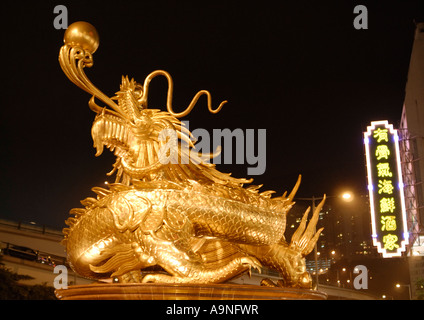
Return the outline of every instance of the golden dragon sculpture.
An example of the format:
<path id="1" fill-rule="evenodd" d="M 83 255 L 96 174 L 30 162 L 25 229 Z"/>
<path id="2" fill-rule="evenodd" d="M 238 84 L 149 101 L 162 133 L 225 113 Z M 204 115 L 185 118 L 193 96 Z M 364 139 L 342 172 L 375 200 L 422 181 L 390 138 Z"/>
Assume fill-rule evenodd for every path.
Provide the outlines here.
<path id="1" fill-rule="evenodd" d="M 204 159 L 215 155 L 204 155 L 197 153 L 190 133 L 178 118 L 186 116 L 193 108 L 200 96 L 207 95 L 209 112 L 217 113 L 226 101 L 222 102 L 216 110 L 211 107 L 211 94 L 206 90 L 199 91 L 185 111 L 178 113 L 173 111 L 172 102 L 173 84 L 171 76 L 167 72 L 160 70 L 150 73 L 142 85 L 127 77 L 123 77 L 119 92 L 112 99 L 105 95 L 90 82 L 84 72 L 84 68 L 93 66 L 93 54 L 100 43 L 95 27 L 85 22 L 71 24 L 65 33 L 64 44 L 60 50 L 59 61 L 62 68 L 71 81 L 92 95 L 88 105 L 97 114 L 91 129 L 97 156 L 101 155 L 105 146 L 117 156 L 110 175 L 116 174 L 115 182 L 105 187 L 96 187 L 91 189 L 98 195 L 81 201 L 83 207 L 70 210 L 72 216 L 65 223 L 70 227 L 64 229 L 64 240 L 69 262 L 74 271 L 85 277 L 95 279 L 115 278 L 122 282 L 215 283 L 225 282 L 254 268 L 259 269 L 264 266 L 277 270 L 283 276 L 279 284 L 265 279 L 263 285 L 310 288 L 312 281 L 306 269 L 304 257 L 312 251 L 322 229 L 314 231 L 323 202 L 317 207 L 307 227 L 308 208 L 289 244 L 284 237 L 287 213 L 294 204 L 293 200 L 300 183 L 300 176 L 292 192 L 278 197 L 271 197 L 274 191 L 259 192 L 260 186 L 243 187 L 253 180 L 238 179 L 219 171 Z M 158 75 L 167 77 L 168 83 L 167 111 L 148 108 L 148 93 L 150 81 Z M 175 145 L 166 152 L 160 151 L 172 140 L 160 138 L 165 129 L 175 134 Z M 101 107 L 95 102 L 96 97 L 109 107 Z"/>

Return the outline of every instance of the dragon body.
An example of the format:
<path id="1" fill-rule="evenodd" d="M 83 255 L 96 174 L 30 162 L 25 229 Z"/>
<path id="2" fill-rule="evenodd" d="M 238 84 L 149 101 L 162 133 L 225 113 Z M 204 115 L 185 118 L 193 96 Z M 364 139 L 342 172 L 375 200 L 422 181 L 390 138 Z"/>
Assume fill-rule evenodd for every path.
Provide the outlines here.
<path id="1" fill-rule="evenodd" d="M 211 108 L 211 98 L 208 91 L 202 90 L 195 97 L 185 112 L 175 113 L 172 108 L 172 80 L 167 72 L 159 70 L 151 73 L 142 85 L 123 76 L 120 90 L 114 98 L 108 98 L 89 82 L 82 69 L 93 64 L 90 52 L 74 43 L 67 45 L 66 41 L 60 52 L 59 60 L 63 69 L 70 79 L 85 90 L 93 94 L 88 106 L 97 114 L 92 127 L 92 136 L 97 156 L 101 155 L 105 147 L 115 153 L 116 161 L 109 175 L 116 174 L 115 181 L 106 187 L 96 187 L 91 189 L 98 195 L 81 201 L 84 207 L 71 210 L 72 217 L 66 221 L 69 227 L 64 229 L 64 240 L 70 265 L 76 272 L 85 277 L 95 279 L 115 278 L 123 282 L 218 283 L 224 282 L 254 268 L 259 269 L 264 266 L 274 269 L 281 273 L 283 279 L 279 284 L 285 286 L 311 288 L 311 279 L 306 270 L 304 257 L 312 250 L 321 231 L 315 232 L 315 227 L 322 204 L 318 206 L 307 227 L 307 211 L 289 244 L 284 237 L 287 213 L 294 204 L 293 199 L 300 182 L 300 177 L 292 192 L 278 197 L 272 197 L 273 191 L 259 192 L 260 186 L 244 186 L 253 180 L 232 178 L 230 174 L 221 173 L 207 160 L 215 156 L 196 153 L 192 135 L 178 118 L 187 115 L 202 94 L 207 96 L 209 109 L 213 114 L 219 111 L 225 101 L 215 110 Z M 169 85 L 166 111 L 147 108 L 147 94 L 150 81 L 157 75 L 166 76 Z M 96 96 L 111 108 L 100 107 L 95 101 Z M 264 285 L 277 285 L 268 280 Z"/>
<path id="2" fill-rule="evenodd" d="M 169 274 L 148 274 L 142 281 L 189 282 L 204 283 L 228 280 L 253 267 L 258 269 L 263 264 L 273 268 L 286 275 L 286 284 L 293 286 L 309 286 L 309 276 L 306 271 L 302 254 L 289 246 L 283 238 L 286 214 L 271 208 L 291 200 L 275 200 L 262 196 L 251 189 L 239 190 L 239 195 L 264 202 L 261 207 L 247 202 L 230 199 L 225 186 L 221 186 L 221 196 L 192 181 L 185 185 L 166 182 L 141 182 L 129 187 L 121 184 L 111 184 L 110 189 L 98 188 L 93 189 L 98 195 L 97 199 L 89 198 L 82 201 L 87 207 L 71 210 L 77 217 L 68 219 L 69 229 L 65 230 L 69 261 L 76 272 L 89 278 L 120 277 L 128 273 L 159 265 Z"/>

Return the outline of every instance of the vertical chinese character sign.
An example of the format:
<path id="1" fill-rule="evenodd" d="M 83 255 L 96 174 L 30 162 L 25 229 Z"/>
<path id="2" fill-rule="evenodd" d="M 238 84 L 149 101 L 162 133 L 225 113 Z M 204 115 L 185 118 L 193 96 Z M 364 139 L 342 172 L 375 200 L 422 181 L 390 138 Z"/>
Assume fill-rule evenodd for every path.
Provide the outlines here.
<path id="1" fill-rule="evenodd" d="M 377 121 L 371 123 L 364 135 L 365 150 L 367 163 L 368 185 L 371 214 L 373 243 L 384 257 L 401 256 L 401 252 L 405 251 L 408 243 L 408 237 L 405 204 L 399 150 L 399 140 L 397 131 L 386 121 Z"/>

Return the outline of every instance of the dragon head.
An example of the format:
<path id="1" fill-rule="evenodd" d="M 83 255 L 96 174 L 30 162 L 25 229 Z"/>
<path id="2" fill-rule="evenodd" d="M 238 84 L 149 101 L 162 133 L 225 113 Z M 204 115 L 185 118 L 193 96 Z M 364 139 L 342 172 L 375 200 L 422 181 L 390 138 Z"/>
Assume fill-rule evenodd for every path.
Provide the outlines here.
<path id="1" fill-rule="evenodd" d="M 99 107 L 95 101 L 95 95 L 90 99 L 89 104 L 90 109 L 97 113 L 92 128 L 92 136 L 96 150 L 96 156 L 100 156 L 105 146 L 117 156 L 117 160 L 113 166 L 114 168 L 109 174 L 117 173 L 115 182 L 128 184 L 134 179 L 144 179 L 151 180 L 156 179 L 167 170 L 162 170 L 170 161 L 172 164 L 187 163 L 192 160 L 192 155 L 187 151 L 194 146 L 193 137 L 190 132 L 178 118 L 190 112 L 200 95 L 205 94 L 210 98 L 208 91 L 202 91 L 198 93 L 186 111 L 178 114 L 172 111 L 170 96 L 172 89 L 172 80 L 168 73 L 160 70 L 154 72 L 147 77 L 143 86 L 128 77 L 122 77 L 121 89 L 110 100 L 114 105 L 109 104 L 113 109 Z M 147 92 L 150 79 L 157 75 L 163 75 L 168 78 L 170 91 L 168 89 L 168 111 L 147 108 Z M 176 176 L 184 176 L 183 169 L 173 167 L 181 174 L 167 176 L 166 178 L 172 180 Z M 179 141 L 185 141 L 187 148 L 178 147 Z M 196 164 L 202 163 L 201 159 L 194 160 Z M 172 135 L 162 133 L 169 129 Z M 163 150 L 168 150 L 168 154 L 163 154 Z M 173 146 L 170 150 L 168 143 Z M 170 142 L 174 137 L 176 141 Z M 191 168 L 198 172 L 204 170 L 198 170 Z M 212 113 L 218 110 L 211 110 Z M 171 161 L 167 160 L 172 157 Z"/>
<path id="2" fill-rule="evenodd" d="M 190 141 L 188 135 L 184 133 L 183 124 L 176 118 L 166 112 L 155 109 L 148 109 L 147 104 L 143 99 L 143 86 L 128 77 L 122 77 L 120 89 L 112 99 L 117 102 L 112 110 L 98 106 L 95 102 L 95 97 L 90 98 L 89 107 L 98 114 L 93 123 L 91 132 L 97 157 L 101 155 L 105 146 L 114 153 L 117 158 L 113 170 L 107 175 L 111 175 L 117 171 L 116 182 L 129 183 L 131 178 L 140 179 L 155 173 L 164 166 L 158 155 L 158 150 L 166 141 L 159 140 L 159 135 L 163 129 L 170 129 L 177 132 L 178 137 Z"/>
<path id="3" fill-rule="evenodd" d="M 84 68 L 93 66 L 93 55 L 99 44 L 99 40 L 97 32 L 91 24 L 84 22 L 76 22 L 69 26 L 65 34 L 64 41 L 65 45 L 60 48 L 59 61 L 62 69 L 69 79 L 78 86 L 92 95 L 89 104 L 90 108 L 97 113 L 92 129 L 92 135 L 97 156 L 101 155 L 105 146 L 115 153 L 117 159 L 109 175 L 117 171 L 116 182 L 127 184 L 133 179 L 148 179 L 158 175 L 158 171 L 164 167 L 164 163 L 159 160 L 158 150 L 168 142 L 159 140 L 159 133 L 166 129 L 173 130 L 179 139 L 183 140 L 193 147 L 190 133 L 178 119 L 189 114 L 201 96 L 206 94 L 208 101 L 208 108 L 211 113 L 218 113 L 227 101 L 223 101 L 215 110 L 211 106 L 211 95 L 207 90 L 201 90 L 195 95 L 187 108 L 179 113 L 174 112 L 172 105 L 173 83 L 171 76 L 165 71 L 161 70 L 154 71 L 147 76 L 142 85 L 127 77 L 123 77 L 119 92 L 114 97 L 110 98 L 93 85 L 84 72 Z M 155 109 L 148 109 L 148 92 L 150 81 L 157 76 L 165 76 L 168 82 L 167 103 L 167 111 L 162 111 Z M 108 107 L 101 107 L 94 102 L 96 98 L 102 101 Z"/>

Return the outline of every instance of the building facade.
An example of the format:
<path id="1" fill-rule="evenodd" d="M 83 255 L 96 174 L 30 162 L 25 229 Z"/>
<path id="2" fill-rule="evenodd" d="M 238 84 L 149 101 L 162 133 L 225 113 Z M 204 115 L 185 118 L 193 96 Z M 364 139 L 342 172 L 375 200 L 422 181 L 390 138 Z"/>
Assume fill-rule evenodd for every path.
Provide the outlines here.
<path id="1" fill-rule="evenodd" d="M 408 77 L 405 90 L 405 96 L 400 125 L 400 133 L 401 137 L 400 142 L 402 167 L 402 171 L 404 183 L 405 197 L 410 243 L 408 253 L 410 269 L 411 286 L 412 296 L 416 295 L 415 284 L 418 279 L 424 279 L 424 190 L 423 181 L 424 183 L 424 23 L 417 23 L 408 73 Z"/>
<path id="2" fill-rule="evenodd" d="M 412 50 L 409 70 L 405 93 L 405 98 L 400 125 L 403 172 L 405 188 L 406 208 L 408 212 L 408 228 L 410 233 L 412 246 L 412 255 L 424 255 L 423 239 L 424 203 L 424 188 L 423 184 L 424 178 L 424 23 L 419 23 L 416 28 L 415 37 Z"/>

